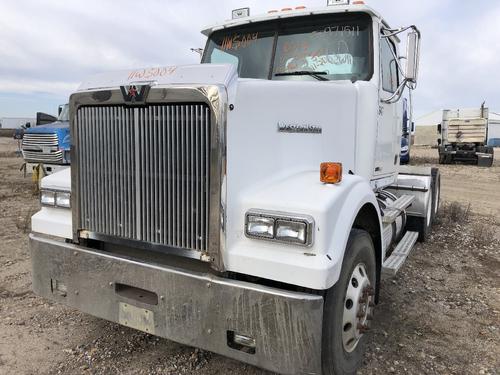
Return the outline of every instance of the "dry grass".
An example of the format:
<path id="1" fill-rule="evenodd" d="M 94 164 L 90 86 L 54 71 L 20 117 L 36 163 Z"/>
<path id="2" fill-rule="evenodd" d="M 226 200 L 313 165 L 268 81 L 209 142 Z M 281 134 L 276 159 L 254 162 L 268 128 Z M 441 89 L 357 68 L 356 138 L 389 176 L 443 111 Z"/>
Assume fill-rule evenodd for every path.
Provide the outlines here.
<path id="1" fill-rule="evenodd" d="M 442 205 L 437 218 L 437 224 L 462 224 L 468 222 L 471 214 L 471 207 L 470 203 L 467 205 L 455 201 L 453 202 L 446 202 Z"/>
<path id="2" fill-rule="evenodd" d="M 447 202 L 443 204 L 439 213 L 436 219 L 436 224 L 445 227 L 451 227 L 457 229 L 466 235 L 473 246 L 478 247 L 483 247 L 488 246 L 496 241 L 495 231 L 496 221 L 495 217 L 491 216 L 480 216 L 476 215 L 472 212 L 470 202 L 469 204 L 465 204 L 454 201 L 455 202 Z"/>

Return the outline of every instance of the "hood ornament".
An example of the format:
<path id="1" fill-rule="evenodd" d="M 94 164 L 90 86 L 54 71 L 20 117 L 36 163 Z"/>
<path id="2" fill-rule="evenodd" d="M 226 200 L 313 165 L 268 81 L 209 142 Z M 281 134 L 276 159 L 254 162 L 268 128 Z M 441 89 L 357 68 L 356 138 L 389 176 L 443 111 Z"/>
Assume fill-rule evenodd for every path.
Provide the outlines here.
<path id="1" fill-rule="evenodd" d="M 150 88 L 150 84 L 141 84 L 143 85 L 135 84 L 131 84 L 129 85 L 121 86 L 120 89 L 126 104 L 144 104 L 147 98 Z"/>

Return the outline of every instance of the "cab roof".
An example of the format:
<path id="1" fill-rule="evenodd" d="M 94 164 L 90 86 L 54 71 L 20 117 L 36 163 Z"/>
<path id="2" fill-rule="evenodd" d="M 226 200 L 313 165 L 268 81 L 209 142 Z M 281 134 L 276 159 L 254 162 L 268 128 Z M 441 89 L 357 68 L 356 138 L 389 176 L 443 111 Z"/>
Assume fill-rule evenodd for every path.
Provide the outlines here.
<path id="1" fill-rule="evenodd" d="M 366 5 L 356 4 L 351 5 L 338 5 L 310 8 L 305 8 L 280 11 L 252 16 L 228 20 L 207 27 L 202 30 L 202 34 L 209 36 L 214 32 L 219 30 L 226 29 L 248 24 L 257 23 L 273 20 L 295 17 L 303 17 L 312 15 L 327 14 L 332 14 L 350 12 L 363 12 L 369 14 L 374 17 L 379 19 L 387 28 L 388 26 L 380 14 L 370 7 Z"/>

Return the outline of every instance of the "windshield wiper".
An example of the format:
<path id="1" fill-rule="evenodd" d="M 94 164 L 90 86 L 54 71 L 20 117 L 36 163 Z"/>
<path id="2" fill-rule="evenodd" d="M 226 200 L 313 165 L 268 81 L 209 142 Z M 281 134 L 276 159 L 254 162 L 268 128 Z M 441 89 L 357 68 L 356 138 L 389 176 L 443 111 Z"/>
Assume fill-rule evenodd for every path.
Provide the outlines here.
<path id="1" fill-rule="evenodd" d="M 326 75 L 329 73 L 325 71 L 292 71 L 294 72 L 290 72 L 276 73 L 275 76 L 297 76 L 308 75 L 317 79 L 317 80 L 324 81 L 328 81 L 330 80 L 322 76 L 322 75 Z"/>

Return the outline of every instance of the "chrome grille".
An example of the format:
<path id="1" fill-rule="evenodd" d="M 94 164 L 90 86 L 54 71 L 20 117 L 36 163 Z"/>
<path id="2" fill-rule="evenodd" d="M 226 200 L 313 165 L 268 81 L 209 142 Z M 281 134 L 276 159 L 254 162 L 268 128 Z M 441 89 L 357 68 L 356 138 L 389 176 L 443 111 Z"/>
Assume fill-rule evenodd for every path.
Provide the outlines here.
<path id="1" fill-rule="evenodd" d="M 208 246 L 210 138 L 210 112 L 205 104 L 165 104 L 136 108 L 119 106 L 83 107 L 78 110 L 76 120 L 78 167 L 78 185 L 81 229 L 100 234 L 191 250 L 206 251 Z"/>
<path id="2" fill-rule="evenodd" d="M 62 151 L 57 151 L 48 153 L 44 153 L 42 150 L 38 151 L 31 151 L 23 150 L 23 158 L 28 162 L 32 162 L 55 163 L 62 163 L 63 159 L 63 155 Z"/>
<path id="3" fill-rule="evenodd" d="M 25 133 L 23 137 L 22 148 L 28 148 L 32 149 L 34 147 L 45 146 L 50 147 L 48 146 L 53 146 L 58 147 L 58 139 L 57 134 L 53 133 L 48 134 L 38 133 Z"/>
<path id="4" fill-rule="evenodd" d="M 58 148 L 58 136 L 54 133 L 49 133 L 45 134 L 41 133 L 25 133 L 23 137 L 22 146 L 23 157 L 26 161 L 31 162 L 56 163 L 62 163 L 63 159 L 63 153 Z"/>

